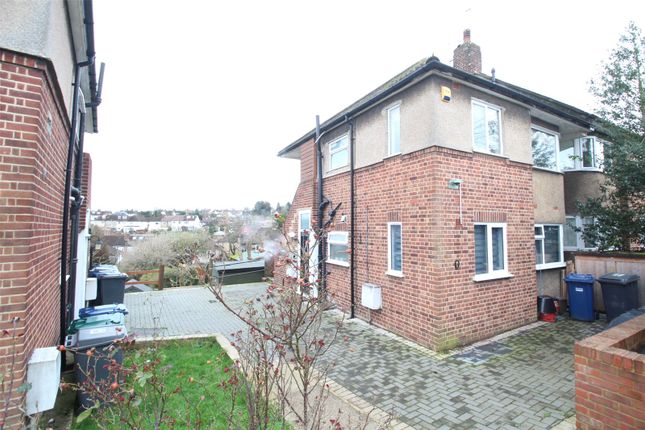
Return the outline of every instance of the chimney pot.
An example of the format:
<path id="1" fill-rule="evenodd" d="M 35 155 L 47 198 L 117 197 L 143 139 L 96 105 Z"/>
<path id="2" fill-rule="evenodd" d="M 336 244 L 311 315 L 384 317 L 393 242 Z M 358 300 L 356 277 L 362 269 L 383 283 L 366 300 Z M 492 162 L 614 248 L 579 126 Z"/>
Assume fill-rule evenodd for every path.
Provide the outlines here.
<path id="1" fill-rule="evenodd" d="M 470 43 L 471 41 L 470 29 L 465 29 L 463 35 L 463 39 L 464 43 Z"/>

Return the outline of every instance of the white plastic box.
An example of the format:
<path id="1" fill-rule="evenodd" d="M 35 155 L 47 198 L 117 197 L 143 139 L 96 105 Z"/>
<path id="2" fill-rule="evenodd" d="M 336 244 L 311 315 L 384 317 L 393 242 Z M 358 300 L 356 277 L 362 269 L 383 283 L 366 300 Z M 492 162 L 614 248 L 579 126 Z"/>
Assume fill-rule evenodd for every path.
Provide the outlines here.
<path id="1" fill-rule="evenodd" d="M 31 415 L 48 410 L 53 409 L 58 391 L 60 380 L 61 354 L 56 347 L 43 348 L 35 349 L 32 354 L 27 365 L 27 383 L 31 385 L 26 394 L 26 415 Z"/>
<path id="2" fill-rule="evenodd" d="M 361 304 L 365 307 L 375 310 L 382 308 L 382 302 L 381 287 L 370 283 L 366 283 L 362 285 L 362 289 Z"/>
<path id="3" fill-rule="evenodd" d="M 92 277 L 86 279 L 85 295 L 85 300 L 88 301 L 95 300 L 97 297 L 97 288 L 98 280 L 97 278 L 93 278 Z"/>

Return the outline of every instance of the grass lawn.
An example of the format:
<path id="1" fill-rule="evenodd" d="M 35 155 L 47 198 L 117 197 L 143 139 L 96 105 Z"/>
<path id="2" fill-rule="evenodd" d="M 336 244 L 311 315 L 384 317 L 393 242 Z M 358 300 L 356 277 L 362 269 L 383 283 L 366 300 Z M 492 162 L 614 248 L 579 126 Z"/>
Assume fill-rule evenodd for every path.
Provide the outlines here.
<path id="1" fill-rule="evenodd" d="M 226 429 L 227 415 L 231 405 L 230 393 L 218 385 L 230 377 L 230 373 L 225 372 L 225 368 L 233 364 L 213 338 L 195 340 L 171 341 L 160 342 L 158 350 L 151 350 L 152 345 L 140 345 L 126 353 L 125 364 L 135 363 L 140 367 L 156 355 L 160 360 L 159 369 L 169 366 L 162 379 L 169 393 L 180 387 L 180 394 L 169 394 L 167 403 L 167 415 L 177 420 L 174 426 L 166 425 L 161 428 L 196 429 Z M 131 379 L 122 386 L 128 389 L 133 386 L 142 402 L 134 408 L 134 413 L 146 419 L 145 428 L 154 428 L 152 401 L 146 399 L 141 386 Z M 243 397 L 239 396 L 236 400 L 236 427 L 246 427 L 246 410 Z M 79 423 L 75 422 L 72 428 L 78 430 L 88 430 L 99 429 L 95 421 L 101 417 L 93 415 Z M 113 415 L 109 421 L 117 421 L 108 428 L 122 429 L 129 428 L 118 422 L 119 418 Z M 194 420 L 199 415 L 200 424 L 196 424 Z M 188 424 L 187 415 L 189 413 L 191 422 Z M 282 428 L 278 422 L 274 428 Z"/>

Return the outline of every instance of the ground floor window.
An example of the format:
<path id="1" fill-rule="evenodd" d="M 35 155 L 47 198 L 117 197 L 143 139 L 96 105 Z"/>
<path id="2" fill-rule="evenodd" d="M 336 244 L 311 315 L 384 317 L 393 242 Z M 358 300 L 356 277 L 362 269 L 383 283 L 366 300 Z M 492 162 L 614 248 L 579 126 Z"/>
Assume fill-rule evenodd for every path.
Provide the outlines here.
<path id="1" fill-rule="evenodd" d="M 474 227 L 475 241 L 475 280 L 477 281 L 509 276 L 508 269 L 507 243 L 506 234 L 506 223 L 476 223 Z"/>
<path id="2" fill-rule="evenodd" d="M 348 248 L 348 232 L 329 232 L 327 238 L 328 259 L 327 262 L 330 263 L 345 266 L 349 266 L 348 259 L 349 261 Z"/>
<path id="3" fill-rule="evenodd" d="M 399 222 L 389 222 L 388 227 L 388 274 L 396 276 L 402 276 L 402 224 Z"/>
<path id="4" fill-rule="evenodd" d="M 595 249 L 584 242 L 583 235 L 584 230 L 587 225 L 593 224 L 593 218 L 583 218 L 579 216 L 566 216 L 566 221 L 564 227 L 564 250 L 568 251 L 585 250 Z"/>
<path id="5" fill-rule="evenodd" d="M 563 238 L 562 225 L 554 224 L 540 224 L 534 226 L 535 232 L 535 241 L 536 269 L 538 270 L 561 267 L 564 267 L 563 246 Z"/>

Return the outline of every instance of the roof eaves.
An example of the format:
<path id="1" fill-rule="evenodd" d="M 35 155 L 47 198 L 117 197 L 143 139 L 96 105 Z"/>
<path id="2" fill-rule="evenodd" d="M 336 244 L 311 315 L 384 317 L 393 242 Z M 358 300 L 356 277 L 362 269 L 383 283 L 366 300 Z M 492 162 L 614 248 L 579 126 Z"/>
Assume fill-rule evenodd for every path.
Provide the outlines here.
<path id="1" fill-rule="evenodd" d="M 332 117 L 319 126 L 322 131 L 332 128 L 343 122 L 345 118 L 350 117 L 411 83 L 415 78 L 431 71 L 436 70 L 453 76 L 457 78 L 483 88 L 560 117 L 585 128 L 595 129 L 601 126 L 601 120 L 596 116 L 569 105 L 511 84 L 466 72 L 439 62 L 437 58 L 433 56 L 428 59 L 423 59 L 367 95 Z M 315 136 L 315 128 L 278 152 L 278 156 L 284 156 Z"/>

